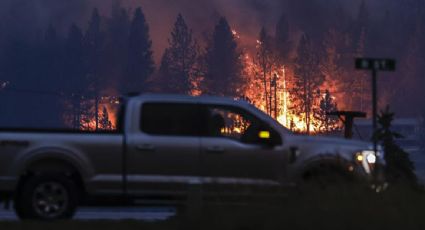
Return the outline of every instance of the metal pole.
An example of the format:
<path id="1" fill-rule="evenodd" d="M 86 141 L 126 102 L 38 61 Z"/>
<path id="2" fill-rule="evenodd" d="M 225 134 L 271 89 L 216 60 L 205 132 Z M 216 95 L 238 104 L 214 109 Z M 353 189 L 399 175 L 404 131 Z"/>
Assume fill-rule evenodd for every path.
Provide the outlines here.
<path id="1" fill-rule="evenodd" d="M 376 132 L 377 128 L 377 72 L 378 71 L 374 70 L 372 72 L 372 92 L 373 110 L 373 131 Z M 375 138 L 374 139 L 375 141 Z"/>
<path id="2" fill-rule="evenodd" d="M 376 135 L 377 131 L 378 110 L 377 93 L 377 71 L 378 70 L 374 69 L 372 71 L 372 86 L 373 114 L 373 146 L 374 153 L 376 154 L 376 162 L 375 167 L 377 167 L 379 157 L 377 156 L 378 144 L 378 140 Z M 376 169 L 375 172 L 377 171 Z"/>

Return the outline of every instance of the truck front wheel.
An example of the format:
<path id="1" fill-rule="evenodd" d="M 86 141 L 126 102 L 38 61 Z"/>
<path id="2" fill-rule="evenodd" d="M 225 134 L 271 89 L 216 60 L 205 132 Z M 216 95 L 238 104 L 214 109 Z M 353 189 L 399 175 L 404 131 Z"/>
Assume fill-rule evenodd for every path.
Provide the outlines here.
<path id="1" fill-rule="evenodd" d="M 30 177 L 21 185 L 14 202 L 15 211 L 19 218 L 24 219 L 47 220 L 69 219 L 73 217 L 78 205 L 78 193 L 75 184 L 70 178 L 64 175 L 56 174 L 41 174 L 39 175 L 35 175 Z"/>
<path id="2" fill-rule="evenodd" d="M 359 188 L 360 183 L 351 175 L 342 168 L 337 166 L 333 165 L 322 164 L 310 169 L 303 175 L 301 180 L 299 183 L 299 191 L 309 194 L 319 192 L 326 192 L 324 191 L 334 192 L 337 194 L 343 194 L 348 192 L 352 192 L 354 188 Z"/>

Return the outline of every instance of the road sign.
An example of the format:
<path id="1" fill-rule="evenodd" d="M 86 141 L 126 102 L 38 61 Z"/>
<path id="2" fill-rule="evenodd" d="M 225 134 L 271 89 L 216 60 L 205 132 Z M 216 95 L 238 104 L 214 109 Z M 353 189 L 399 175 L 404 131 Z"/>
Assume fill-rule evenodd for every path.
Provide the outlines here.
<path id="1" fill-rule="evenodd" d="M 383 59 L 363 58 L 357 58 L 355 62 L 355 65 L 356 69 L 365 70 L 384 71 L 395 71 L 396 67 L 396 61 L 392 59 Z"/>
<path id="2" fill-rule="evenodd" d="M 395 71 L 396 67 L 396 61 L 393 59 L 386 59 L 364 58 L 357 58 L 355 61 L 355 65 L 356 69 L 363 70 L 370 70 L 372 73 L 372 96 L 373 124 L 374 134 L 377 130 L 378 105 L 377 103 L 378 99 L 377 86 L 377 75 L 378 71 Z M 374 135 L 373 140 L 374 152 L 377 153 L 378 149 L 378 140 Z M 378 164 L 374 165 L 378 167 Z M 378 172 L 377 168 L 375 171 Z"/>

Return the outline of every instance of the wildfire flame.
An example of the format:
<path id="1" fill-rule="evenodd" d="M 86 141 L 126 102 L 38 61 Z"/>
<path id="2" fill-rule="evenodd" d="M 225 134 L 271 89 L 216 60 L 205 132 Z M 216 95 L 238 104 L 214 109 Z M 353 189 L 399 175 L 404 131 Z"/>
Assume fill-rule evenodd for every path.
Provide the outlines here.
<path id="1" fill-rule="evenodd" d="M 79 111 L 79 124 L 72 124 L 77 121 L 75 121 L 75 115 L 65 117 L 65 120 L 69 127 L 74 127 L 78 126 L 80 130 L 87 131 L 111 131 L 117 129 L 118 119 L 118 111 L 120 107 L 120 100 L 116 97 L 109 96 L 105 96 L 100 98 L 98 102 L 98 106 L 95 105 L 95 100 L 91 99 L 83 98 L 80 105 L 81 108 L 87 108 L 89 109 Z M 96 106 L 98 109 L 96 112 Z M 96 114 L 97 116 L 98 119 L 96 119 Z"/>
<path id="2" fill-rule="evenodd" d="M 255 62 L 252 54 L 245 49 L 243 53 L 242 59 L 244 63 L 245 68 L 244 72 L 246 76 L 245 83 L 246 87 L 241 90 L 244 96 L 251 103 L 271 116 L 284 126 L 295 132 L 304 133 L 308 130 L 313 134 L 321 131 L 318 125 L 320 123 L 312 113 L 309 118 L 311 124 L 306 124 L 306 118 L 304 113 L 298 114 L 293 109 L 300 106 L 294 99 L 293 91 L 294 85 L 294 75 L 293 71 L 290 67 L 277 63 L 272 63 L 272 68 L 266 77 L 269 82 L 264 85 L 264 78 L 259 77 L 258 69 L 260 68 L 259 64 Z M 97 113 L 101 116 L 107 111 L 107 117 L 110 123 L 109 129 L 113 130 L 117 128 L 117 113 L 119 104 L 119 100 L 113 97 L 102 97 Z M 189 93 L 193 96 L 198 96 L 202 94 L 201 87 L 202 77 L 200 76 L 192 80 L 192 91 Z M 99 130 L 99 120 L 96 128 L 96 120 L 93 113 L 86 118 L 87 122 L 82 125 L 86 130 Z M 328 79 L 320 88 L 326 89 L 335 90 L 338 84 L 337 84 Z M 245 39 L 233 28 L 232 33 L 235 38 L 239 40 Z M 225 133 L 231 131 L 237 133 L 243 131 L 234 126 L 231 130 L 221 130 Z M 258 50 L 263 44 L 260 40 L 254 40 Z M 333 97 L 331 98 L 339 103 L 341 98 Z M 326 95 L 319 95 L 323 99 Z M 269 91 L 263 89 L 269 87 Z M 316 101 L 315 107 L 319 103 Z M 339 127 L 339 124 L 333 125 Z"/>
<path id="3" fill-rule="evenodd" d="M 247 50 L 244 50 L 245 73 L 247 74 L 246 83 L 247 86 L 244 92 L 245 97 L 258 108 L 273 117 L 284 126 L 293 131 L 301 133 L 305 133 L 307 130 L 306 118 L 304 114 L 296 114 L 293 110 L 293 108 L 299 106 L 293 99 L 294 97 L 292 89 L 294 88 L 293 74 L 293 70 L 286 66 L 278 63 L 272 63 L 273 68 L 268 77 L 267 87 L 273 88 L 275 89 L 268 92 L 268 97 L 272 97 L 275 104 L 275 111 L 271 111 L 271 104 L 271 99 L 267 99 L 267 93 L 263 90 L 264 85 L 260 82 L 257 70 L 260 68 L 253 58 L 253 55 L 248 54 Z M 319 124 L 316 117 L 312 114 L 310 117 L 309 131 L 313 134 L 320 131 L 320 129 L 317 124 Z M 256 48 L 259 49 L 264 44 L 259 40 L 255 40 Z M 325 89 L 329 89 L 328 84 L 321 86 Z M 234 29 L 234 34 L 238 34 Z M 338 100 L 334 96 L 333 100 Z"/>

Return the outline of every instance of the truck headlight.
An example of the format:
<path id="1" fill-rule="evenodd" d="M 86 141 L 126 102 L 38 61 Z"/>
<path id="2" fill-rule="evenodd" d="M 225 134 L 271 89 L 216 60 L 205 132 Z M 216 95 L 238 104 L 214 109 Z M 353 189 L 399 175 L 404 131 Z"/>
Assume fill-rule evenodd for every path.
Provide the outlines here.
<path id="1" fill-rule="evenodd" d="M 366 172 L 366 173 L 370 174 L 374 167 L 377 161 L 377 159 L 379 156 L 379 150 L 377 155 L 373 150 L 365 150 L 355 154 L 355 161 L 359 164 L 361 164 Z"/>
<path id="2" fill-rule="evenodd" d="M 377 156 L 373 150 L 364 150 L 366 151 L 361 151 L 360 153 L 366 161 L 367 163 L 371 164 L 375 164 L 377 159 Z"/>
<path id="3" fill-rule="evenodd" d="M 368 154 L 366 158 L 367 162 L 370 164 L 375 164 L 376 162 L 377 157 L 376 156 L 375 154 Z"/>
<path id="4" fill-rule="evenodd" d="M 379 155 L 379 151 L 378 150 L 378 154 L 374 154 L 376 153 L 372 150 L 366 150 L 356 153 L 355 158 L 355 160 L 359 163 L 361 163 L 365 161 L 370 164 L 375 164 Z"/>

